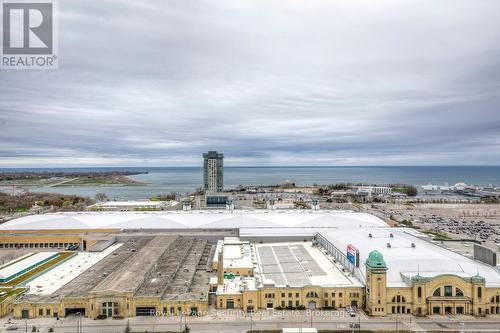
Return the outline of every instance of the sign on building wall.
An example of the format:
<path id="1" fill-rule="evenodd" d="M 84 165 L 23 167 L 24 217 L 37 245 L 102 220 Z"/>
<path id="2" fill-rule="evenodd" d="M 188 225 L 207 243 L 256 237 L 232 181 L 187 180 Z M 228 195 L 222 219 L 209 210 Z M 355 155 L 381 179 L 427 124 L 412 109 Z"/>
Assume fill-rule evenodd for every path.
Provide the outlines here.
<path id="1" fill-rule="evenodd" d="M 489 248 L 476 244 L 474 244 L 474 254 L 473 256 L 475 260 L 478 260 L 492 266 L 496 266 L 497 264 L 497 256 L 496 251 L 493 250 Z"/>
<path id="2" fill-rule="evenodd" d="M 359 252 L 352 244 L 348 244 L 347 247 L 347 258 L 354 266 L 359 267 Z"/>

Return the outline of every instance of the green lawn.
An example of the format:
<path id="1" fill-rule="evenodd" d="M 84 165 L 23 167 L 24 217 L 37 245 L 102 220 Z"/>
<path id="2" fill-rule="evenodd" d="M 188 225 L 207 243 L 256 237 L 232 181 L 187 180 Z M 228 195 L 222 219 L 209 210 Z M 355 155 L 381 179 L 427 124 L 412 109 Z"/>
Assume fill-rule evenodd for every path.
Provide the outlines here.
<path id="1" fill-rule="evenodd" d="M 448 234 L 442 232 L 438 232 L 426 230 L 427 231 L 421 231 L 424 233 L 433 236 L 435 240 L 451 240 L 452 238 L 447 235 Z"/>

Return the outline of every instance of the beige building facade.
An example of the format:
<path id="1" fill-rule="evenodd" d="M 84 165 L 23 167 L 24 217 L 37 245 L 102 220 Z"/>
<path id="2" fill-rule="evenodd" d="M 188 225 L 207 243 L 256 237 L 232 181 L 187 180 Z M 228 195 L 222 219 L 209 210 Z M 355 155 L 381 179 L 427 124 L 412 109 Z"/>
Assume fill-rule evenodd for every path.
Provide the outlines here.
<path id="1" fill-rule="evenodd" d="M 33 230 L 33 215 L 23 229 L 16 229 L 19 225 L 3 224 L 0 233 L 0 249 L 64 247 L 78 243 L 80 250 L 87 250 L 106 236 L 132 240 L 136 243 L 162 235 L 177 236 L 192 228 L 198 239 L 184 239 L 172 240 L 180 250 L 178 254 L 167 256 L 173 251 L 161 240 L 148 252 L 140 255 L 141 248 L 134 250 L 116 250 L 123 263 L 108 269 L 110 274 L 133 261 L 138 276 L 137 289 L 143 282 L 150 283 L 153 279 L 143 271 L 144 258 L 154 256 L 159 263 L 164 262 L 164 266 L 148 262 L 149 272 L 159 278 L 159 273 L 172 272 L 181 258 L 190 269 L 180 271 L 201 288 L 185 298 L 168 299 L 170 294 L 175 294 L 179 284 L 169 291 L 158 289 L 165 297 L 158 296 L 155 287 L 150 293 L 122 292 L 131 289 L 128 278 L 123 280 L 124 288 L 120 292 L 110 287 L 92 291 L 78 297 L 58 294 L 7 299 L 0 307 L 2 313 L 12 311 L 15 318 L 60 317 L 79 312 L 87 317 L 96 318 L 101 315 L 109 317 L 129 317 L 154 312 L 160 314 L 174 315 L 185 314 L 201 315 L 212 308 L 254 311 L 261 309 L 337 309 L 352 305 L 363 309 L 371 316 L 384 316 L 396 314 L 431 315 L 470 315 L 479 316 L 500 314 L 500 274 L 492 267 L 465 257 L 432 243 L 414 230 L 403 228 L 392 228 L 373 216 L 348 212 L 251 212 L 238 214 L 227 212 L 168 212 L 159 214 L 105 213 L 59 214 L 41 216 L 52 223 L 49 229 Z M 359 262 L 349 264 L 346 260 L 346 250 L 349 244 L 358 249 Z M 336 250 L 337 254 L 318 243 L 312 231 L 315 227 Z M 310 254 L 324 272 L 314 274 L 310 259 L 297 258 L 301 254 Z M 92 227 L 85 229 L 69 229 L 74 218 Z M 288 252 L 297 262 L 285 262 L 278 256 L 281 251 Z M 306 280 L 290 284 L 298 270 L 306 275 Z M 265 262 L 265 252 L 273 254 L 276 263 Z M 119 227 L 107 220 L 108 215 L 123 222 Z M 204 271 L 203 281 L 196 280 L 195 270 Z M 55 228 L 63 217 L 69 220 L 59 230 Z M 206 260 L 204 253 L 211 253 L 213 260 Z M 244 236 L 223 239 L 227 234 Z M 140 229 L 147 222 L 151 229 Z M 277 267 L 276 271 L 267 270 L 272 265 Z M 167 278 L 163 274 L 162 283 L 167 284 Z M 290 264 L 285 273 L 283 263 Z"/>
<path id="2" fill-rule="evenodd" d="M 432 277 L 423 277 L 417 274 L 409 280 L 410 287 L 387 287 L 386 273 L 388 269 L 381 253 L 374 250 L 369 256 L 366 263 L 367 275 L 366 298 L 366 309 L 369 315 L 376 316 L 384 316 L 388 314 L 412 314 L 417 316 L 438 315 L 467 315 L 482 316 L 490 314 L 500 314 L 500 287 L 487 287 L 485 278 L 478 275 L 470 277 L 462 277 L 452 274 L 444 274 Z"/>

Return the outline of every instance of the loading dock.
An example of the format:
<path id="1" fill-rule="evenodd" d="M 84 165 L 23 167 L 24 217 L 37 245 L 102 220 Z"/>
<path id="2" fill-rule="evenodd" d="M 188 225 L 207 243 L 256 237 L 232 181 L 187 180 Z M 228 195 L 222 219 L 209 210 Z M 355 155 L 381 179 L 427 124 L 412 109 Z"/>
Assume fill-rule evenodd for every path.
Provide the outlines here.
<path id="1" fill-rule="evenodd" d="M 80 315 L 85 316 L 86 310 L 85 308 L 66 308 L 65 311 L 65 317 L 67 317 L 71 315 Z"/>
<path id="2" fill-rule="evenodd" d="M 136 307 L 136 316 L 154 316 L 156 313 L 156 307 Z"/>

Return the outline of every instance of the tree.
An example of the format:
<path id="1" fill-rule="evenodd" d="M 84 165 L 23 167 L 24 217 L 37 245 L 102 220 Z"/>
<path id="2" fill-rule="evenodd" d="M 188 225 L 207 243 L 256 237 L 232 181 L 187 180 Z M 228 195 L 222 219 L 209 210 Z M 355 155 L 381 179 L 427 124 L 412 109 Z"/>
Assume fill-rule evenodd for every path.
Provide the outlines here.
<path id="1" fill-rule="evenodd" d="M 108 198 L 106 194 L 101 192 L 95 194 L 95 199 L 99 202 L 103 202 L 108 200 Z"/>
<path id="2" fill-rule="evenodd" d="M 416 196 L 418 193 L 418 191 L 416 187 L 411 185 L 410 184 L 407 188 L 407 196 L 412 197 Z"/>

